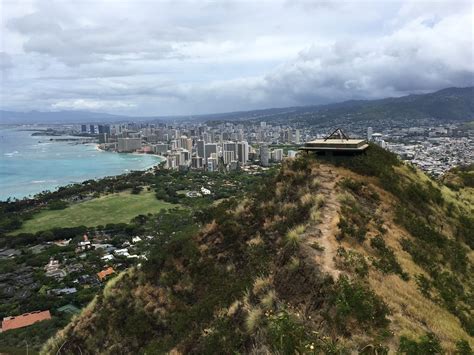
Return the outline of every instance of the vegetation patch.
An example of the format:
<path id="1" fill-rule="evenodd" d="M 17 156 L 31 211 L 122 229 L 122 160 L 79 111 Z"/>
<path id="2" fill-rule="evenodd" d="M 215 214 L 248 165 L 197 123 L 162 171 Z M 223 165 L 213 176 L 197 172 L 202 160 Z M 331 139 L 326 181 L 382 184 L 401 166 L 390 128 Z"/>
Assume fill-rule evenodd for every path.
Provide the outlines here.
<path id="1" fill-rule="evenodd" d="M 394 253 L 386 244 L 384 240 L 381 235 L 379 235 L 371 239 L 370 243 L 371 247 L 377 250 L 378 258 L 373 261 L 373 265 L 384 273 L 394 273 L 399 275 L 403 280 L 408 281 L 409 279 L 409 275 L 403 271 L 401 266 L 398 262 Z"/>
<path id="2" fill-rule="evenodd" d="M 335 285 L 330 301 L 331 304 L 335 306 L 335 313 L 332 319 L 339 330 L 345 332 L 354 327 L 357 321 L 358 326 L 366 329 L 375 328 L 384 328 L 388 326 L 390 320 L 386 317 L 391 313 L 388 307 L 364 282 L 358 280 L 350 281 L 346 276 L 341 275 Z"/>
<path id="3" fill-rule="evenodd" d="M 163 209 L 171 208 L 177 206 L 166 202 L 157 200 L 152 192 L 143 192 L 139 194 L 133 194 L 129 192 L 121 192 L 107 195 L 87 201 L 74 204 L 66 208 L 58 210 L 44 210 L 33 216 L 33 218 L 25 222 L 21 228 L 13 234 L 26 233 L 34 233 L 58 228 L 82 226 L 90 227 L 112 223 L 128 223 L 133 218 L 141 214 L 156 213 Z"/>
<path id="4" fill-rule="evenodd" d="M 343 247 L 338 247 L 337 252 L 336 265 L 341 269 L 350 272 L 359 276 L 363 278 L 368 275 L 369 267 L 368 263 L 366 261 L 365 257 L 361 254 L 357 252 L 352 250 L 348 250 Z"/>

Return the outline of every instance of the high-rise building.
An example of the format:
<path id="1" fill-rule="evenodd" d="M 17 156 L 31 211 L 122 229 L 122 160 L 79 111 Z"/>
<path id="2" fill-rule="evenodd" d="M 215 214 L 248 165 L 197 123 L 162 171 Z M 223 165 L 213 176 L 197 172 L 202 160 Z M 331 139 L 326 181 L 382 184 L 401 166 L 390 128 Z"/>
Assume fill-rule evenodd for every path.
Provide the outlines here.
<path id="1" fill-rule="evenodd" d="M 191 151 L 192 149 L 192 139 L 191 139 L 186 136 L 181 136 L 178 143 L 178 147 Z"/>
<path id="2" fill-rule="evenodd" d="M 235 152 L 233 151 L 225 151 L 224 149 L 223 154 L 223 160 L 225 165 L 230 164 L 231 161 L 235 160 Z"/>
<path id="3" fill-rule="evenodd" d="M 230 151 L 234 152 L 234 154 L 237 158 L 237 143 L 233 142 L 226 142 L 224 143 L 223 144 L 223 151 Z"/>
<path id="4" fill-rule="evenodd" d="M 99 134 L 99 142 L 100 144 L 107 143 L 108 139 L 108 137 L 106 133 L 103 133 Z"/>
<path id="5" fill-rule="evenodd" d="M 92 123 L 90 126 L 90 132 L 91 134 L 95 134 L 95 127 Z"/>
<path id="6" fill-rule="evenodd" d="M 271 154 L 272 154 L 272 161 L 277 162 L 281 162 L 283 159 L 283 149 L 276 149 L 274 150 L 273 150 Z"/>
<path id="7" fill-rule="evenodd" d="M 205 158 L 205 141 L 203 140 L 198 140 L 196 144 L 197 146 L 197 156 L 203 158 Z"/>
<path id="8" fill-rule="evenodd" d="M 367 130 L 367 141 L 371 141 L 372 139 L 373 129 L 372 127 L 368 127 Z"/>
<path id="9" fill-rule="evenodd" d="M 154 153 L 158 154 L 162 154 L 167 152 L 169 148 L 167 143 L 160 143 L 158 144 L 153 145 L 153 149 Z"/>
<path id="10" fill-rule="evenodd" d="M 213 153 L 211 157 L 207 158 L 207 170 L 211 172 L 217 171 L 218 169 L 218 162 L 217 155 Z"/>
<path id="11" fill-rule="evenodd" d="M 249 147 L 247 142 L 246 141 L 242 141 L 237 143 L 237 159 L 240 163 L 245 164 L 247 163 L 249 151 Z"/>
<path id="12" fill-rule="evenodd" d="M 118 152 L 133 152 L 137 150 L 141 149 L 141 138 L 118 138 L 118 144 L 117 148 Z"/>
<path id="13" fill-rule="evenodd" d="M 104 130 L 104 126 L 102 125 L 98 125 L 98 133 L 101 134 L 105 133 Z"/>
<path id="14" fill-rule="evenodd" d="M 209 144 L 205 144 L 205 157 L 206 159 L 212 156 L 210 155 L 214 153 L 217 157 L 217 144 L 215 143 L 207 143 Z"/>
<path id="15" fill-rule="evenodd" d="M 203 167 L 203 158 L 201 157 L 192 157 L 191 161 L 192 165 L 191 163 L 192 168 L 197 169 L 202 169 Z"/>
<path id="16" fill-rule="evenodd" d="M 268 166 L 269 164 L 269 149 L 267 145 L 261 145 L 260 148 L 260 164 L 263 166 Z"/>
<path id="17" fill-rule="evenodd" d="M 301 130 L 297 129 L 295 131 L 295 144 L 300 144 L 300 131 Z"/>
<path id="18" fill-rule="evenodd" d="M 179 152 L 179 161 L 180 165 L 189 165 L 191 156 L 190 152 L 187 150 L 184 149 Z"/>
<path id="19" fill-rule="evenodd" d="M 81 125 L 81 131 L 82 133 L 86 133 L 87 131 L 87 125 Z"/>

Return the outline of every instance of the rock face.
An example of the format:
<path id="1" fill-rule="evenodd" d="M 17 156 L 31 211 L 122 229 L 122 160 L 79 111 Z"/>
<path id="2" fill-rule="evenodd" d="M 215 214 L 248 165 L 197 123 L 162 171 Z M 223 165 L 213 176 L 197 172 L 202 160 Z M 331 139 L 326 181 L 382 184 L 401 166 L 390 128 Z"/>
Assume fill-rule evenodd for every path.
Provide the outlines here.
<path id="1" fill-rule="evenodd" d="M 472 293 L 472 251 L 468 246 L 471 235 L 468 226 L 474 219 L 470 202 L 463 197 L 464 190 L 455 192 L 397 161 L 391 154 L 371 146 L 366 155 L 327 162 L 308 157 L 285 162 L 279 172 L 242 201 L 225 200 L 201 217 L 201 230 L 159 240 L 142 268 L 129 270 L 111 281 L 92 304 L 44 347 L 43 353 L 191 353 L 330 353 L 351 352 L 380 353 L 386 351 L 453 351 L 473 344 Z"/>

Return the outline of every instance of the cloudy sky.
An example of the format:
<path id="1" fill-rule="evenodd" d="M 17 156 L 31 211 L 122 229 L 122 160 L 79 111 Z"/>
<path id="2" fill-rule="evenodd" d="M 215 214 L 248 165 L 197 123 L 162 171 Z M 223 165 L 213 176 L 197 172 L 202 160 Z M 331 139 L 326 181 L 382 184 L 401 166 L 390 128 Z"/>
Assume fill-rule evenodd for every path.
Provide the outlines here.
<path id="1" fill-rule="evenodd" d="M 0 0 L 1 28 L 0 66 L 1 80 L 0 109 L 23 111 L 30 110 L 85 110 L 136 115 L 160 115 L 208 113 L 294 105 L 318 104 L 358 98 L 375 98 L 433 91 L 444 87 L 474 85 L 474 44 L 473 2 L 469 0 L 423 1 L 414 0 L 324 1 L 277 0 L 267 1 L 219 1 L 213 2 L 176 0 L 172 1 L 134 0 Z"/>

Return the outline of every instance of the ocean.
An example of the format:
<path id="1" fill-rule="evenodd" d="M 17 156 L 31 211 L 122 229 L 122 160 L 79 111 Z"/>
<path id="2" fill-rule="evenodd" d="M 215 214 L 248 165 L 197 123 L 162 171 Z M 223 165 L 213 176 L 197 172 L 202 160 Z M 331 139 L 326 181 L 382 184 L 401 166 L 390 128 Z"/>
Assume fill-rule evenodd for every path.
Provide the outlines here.
<path id="1" fill-rule="evenodd" d="M 162 159 L 152 155 L 128 154 L 109 152 L 98 150 L 95 144 L 79 144 L 72 142 L 52 142 L 49 138 L 65 138 L 62 137 L 32 136 L 33 131 L 26 131 L 19 128 L 0 128 L 0 200 L 4 201 L 8 198 L 19 198 L 28 197 L 45 190 L 53 190 L 61 186 L 86 180 L 121 174 L 134 170 L 144 170 L 159 163 Z"/>

